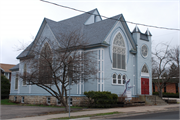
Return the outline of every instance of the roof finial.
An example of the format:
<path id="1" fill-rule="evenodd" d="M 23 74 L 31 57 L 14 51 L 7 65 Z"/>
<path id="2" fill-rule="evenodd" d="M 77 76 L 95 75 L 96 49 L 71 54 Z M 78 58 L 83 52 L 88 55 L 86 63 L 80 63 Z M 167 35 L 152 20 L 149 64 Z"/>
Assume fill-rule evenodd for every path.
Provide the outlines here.
<path id="1" fill-rule="evenodd" d="M 149 36 L 152 36 L 149 30 L 149 29 L 148 27 L 145 33 L 146 34 Z"/>
<path id="2" fill-rule="evenodd" d="M 136 31 L 138 31 L 137 23 L 135 29 L 136 27 Z"/>

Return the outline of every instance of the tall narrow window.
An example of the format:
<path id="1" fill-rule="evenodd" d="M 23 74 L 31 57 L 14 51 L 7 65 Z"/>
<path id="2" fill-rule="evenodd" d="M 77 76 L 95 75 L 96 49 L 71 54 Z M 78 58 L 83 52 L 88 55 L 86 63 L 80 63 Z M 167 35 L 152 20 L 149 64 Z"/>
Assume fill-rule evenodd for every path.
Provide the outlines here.
<path id="1" fill-rule="evenodd" d="M 18 87 L 18 74 L 16 74 L 15 84 L 15 88 L 17 91 Z"/>
<path id="2" fill-rule="evenodd" d="M 52 82 L 52 69 L 51 71 L 52 65 L 52 53 L 49 45 L 47 44 L 49 43 L 45 43 L 44 46 L 41 51 L 39 62 L 39 82 L 45 84 L 51 84 Z"/>
<path id="3" fill-rule="evenodd" d="M 26 85 L 26 64 L 24 64 L 24 74 L 23 85 Z"/>
<path id="4" fill-rule="evenodd" d="M 127 83 L 126 82 L 126 77 L 127 76 L 123 75 L 123 84 Z"/>
<path id="5" fill-rule="evenodd" d="M 118 33 L 115 38 L 113 44 L 113 68 L 124 69 L 126 69 L 126 61 L 125 63 L 126 59 L 126 49 L 124 40 L 121 34 L 119 33 Z"/>
<path id="6" fill-rule="evenodd" d="M 70 81 L 70 85 L 72 83 L 73 75 L 73 70 L 74 72 L 73 67 L 73 59 L 70 55 L 68 63 L 68 76 Z"/>
<path id="7" fill-rule="evenodd" d="M 116 84 L 116 75 L 114 73 L 113 78 L 113 84 Z"/>
<path id="8" fill-rule="evenodd" d="M 118 84 L 121 84 L 121 75 L 118 75 Z"/>

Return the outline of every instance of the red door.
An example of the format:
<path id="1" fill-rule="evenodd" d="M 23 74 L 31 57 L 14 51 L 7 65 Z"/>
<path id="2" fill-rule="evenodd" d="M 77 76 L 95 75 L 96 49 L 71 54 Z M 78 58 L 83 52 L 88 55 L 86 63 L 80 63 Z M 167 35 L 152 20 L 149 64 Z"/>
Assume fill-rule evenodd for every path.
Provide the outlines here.
<path id="1" fill-rule="evenodd" d="M 149 94 L 149 79 L 147 78 L 141 78 L 141 94 Z"/>

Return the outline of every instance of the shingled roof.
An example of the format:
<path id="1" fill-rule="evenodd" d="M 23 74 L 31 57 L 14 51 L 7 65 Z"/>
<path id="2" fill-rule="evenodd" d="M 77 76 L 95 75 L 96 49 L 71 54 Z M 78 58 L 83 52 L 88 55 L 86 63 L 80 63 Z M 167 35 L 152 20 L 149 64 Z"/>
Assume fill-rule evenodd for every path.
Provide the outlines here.
<path id="1" fill-rule="evenodd" d="M 85 38 L 85 40 L 87 40 L 88 45 L 93 46 L 91 45 L 103 44 L 106 37 L 114 25 L 117 21 L 116 20 L 112 20 L 111 18 L 107 19 L 103 20 L 90 24 L 86 25 L 84 24 L 92 14 L 96 11 L 98 12 L 98 10 L 96 9 L 90 11 L 74 17 L 61 21 L 59 21 L 57 22 L 46 18 L 45 17 L 43 22 L 46 22 L 49 26 L 57 40 L 59 39 L 61 34 L 63 33 L 67 33 L 69 31 L 76 30 L 80 30 L 81 34 L 83 34 Z M 33 43 L 32 43 L 16 58 L 19 59 L 25 57 L 27 57 L 33 45 Z M 120 17 L 124 15 L 121 14 L 113 17 L 112 18 L 114 19 L 120 19 Z M 44 23 L 42 23 L 41 28 L 43 24 Z M 106 45 L 108 45 L 107 42 Z"/>
<path id="2" fill-rule="evenodd" d="M 0 63 L 0 68 L 5 72 L 10 72 L 12 71 L 8 70 L 16 65 L 9 64 L 6 64 Z"/>

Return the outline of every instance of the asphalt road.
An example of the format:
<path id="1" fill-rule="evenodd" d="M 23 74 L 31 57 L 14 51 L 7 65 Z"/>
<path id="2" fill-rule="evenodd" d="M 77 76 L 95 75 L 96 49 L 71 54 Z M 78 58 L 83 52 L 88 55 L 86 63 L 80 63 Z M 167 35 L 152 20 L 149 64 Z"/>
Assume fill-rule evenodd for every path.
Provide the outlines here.
<path id="1" fill-rule="evenodd" d="M 64 108 L 47 107 L 32 106 L 28 106 L 12 105 L 1 105 L 1 111 L 0 120 L 15 118 L 20 118 L 24 117 L 37 116 L 41 115 L 54 114 L 60 113 L 64 112 Z M 80 109 L 73 109 L 75 108 L 71 109 L 73 111 L 82 110 Z"/>
<path id="2" fill-rule="evenodd" d="M 129 116 L 123 117 L 111 118 L 114 119 L 169 119 L 170 120 L 175 119 L 179 120 L 179 111 L 169 111 L 167 112 L 153 113 L 150 114 L 136 115 Z"/>

